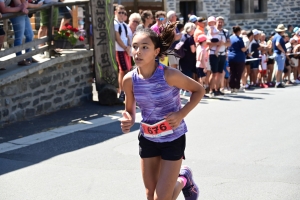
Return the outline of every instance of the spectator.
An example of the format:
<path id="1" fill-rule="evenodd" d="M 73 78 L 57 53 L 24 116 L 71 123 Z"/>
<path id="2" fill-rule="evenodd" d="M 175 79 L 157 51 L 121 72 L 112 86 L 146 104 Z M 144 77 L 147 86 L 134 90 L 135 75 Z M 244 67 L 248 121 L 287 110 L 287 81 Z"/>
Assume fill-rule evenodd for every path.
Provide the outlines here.
<path id="1" fill-rule="evenodd" d="M 207 37 L 203 34 L 202 34 L 198 36 L 196 43 L 197 47 L 196 48 L 196 68 L 199 82 L 205 89 L 207 86 L 205 81 L 207 68 L 208 56 L 206 48 L 206 43 Z"/>
<path id="2" fill-rule="evenodd" d="M 268 56 L 269 56 L 267 64 L 268 73 L 267 76 L 267 83 L 269 87 L 274 87 L 275 85 L 271 82 L 273 81 L 273 77 L 274 65 L 275 61 L 273 57 L 273 51 L 272 40 L 275 34 L 275 32 L 272 32 L 270 37 L 267 43 L 268 47 Z"/>
<path id="3" fill-rule="evenodd" d="M 128 31 L 129 45 L 132 45 L 132 42 L 133 36 L 136 31 L 137 26 L 138 26 L 141 20 L 141 18 L 139 14 L 137 13 L 132 13 L 129 18 L 129 24 L 127 26 Z M 131 61 L 132 66 L 134 66 L 134 62 L 132 58 L 132 54 L 130 51 Z"/>
<path id="4" fill-rule="evenodd" d="M 286 57 L 287 50 L 286 49 L 284 40 L 282 37 L 287 29 L 285 28 L 283 24 L 279 24 L 275 30 L 277 32 L 274 36 L 273 40 L 272 41 L 274 54 L 275 58 L 275 62 L 277 63 L 278 69 L 276 73 L 276 83 L 275 87 L 278 88 L 282 88 L 286 87 L 282 84 L 281 80 L 282 78 L 282 73 L 284 69 L 284 65 Z"/>
<path id="5" fill-rule="evenodd" d="M 251 62 L 250 61 L 246 61 L 248 62 L 245 62 L 245 68 L 244 73 L 242 77 L 242 82 L 243 86 L 242 90 L 241 89 L 239 90 L 244 92 L 246 90 L 244 89 L 249 89 L 249 85 L 247 83 L 248 77 L 250 76 L 251 72 L 250 66 Z M 249 51 L 249 47 L 251 43 L 253 40 L 253 33 L 251 30 L 246 32 L 246 36 L 243 37 L 244 46 L 247 47 L 248 47 L 248 49 L 245 53 L 246 59 L 250 59 L 252 56 Z"/>
<path id="6" fill-rule="evenodd" d="M 124 13 L 123 22 L 126 24 L 128 18 L 126 10 L 124 10 Z"/>
<path id="7" fill-rule="evenodd" d="M 153 14 L 152 14 L 151 10 L 146 10 L 142 12 L 141 17 L 142 22 L 139 26 L 138 24 L 137 30 L 144 28 L 150 28 L 150 27 L 154 20 L 153 18 Z"/>
<path id="8" fill-rule="evenodd" d="M 220 33 L 218 29 L 217 31 L 216 24 L 216 20 L 214 16 L 212 16 L 208 18 L 208 27 L 207 25 L 208 34 L 209 38 L 212 43 L 218 43 L 220 41 L 221 37 L 219 33 Z M 220 46 L 218 45 L 216 45 L 214 50 L 211 49 L 211 52 L 212 50 L 217 57 L 218 57 L 219 53 L 219 50 Z"/>
<path id="9" fill-rule="evenodd" d="M 179 62 L 179 58 L 173 55 L 174 53 L 171 51 L 169 55 L 168 54 L 169 66 L 170 66 L 176 69 L 178 69 Z M 176 23 L 176 19 L 177 19 L 175 11 L 172 10 L 167 13 L 167 23 Z M 181 39 L 182 35 L 178 28 L 176 28 L 176 32 L 173 44 L 171 45 L 170 49 L 174 49 L 176 45 L 179 41 Z"/>
<path id="10" fill-rule="evenodd" d="M 258 60 L 251 61 L 250 66 L 251 70 L 250 79 L 250 86 L 255 87 L 260 87 L 259 83 L 258 82 L 258 76 L 260 60 L 259 59 L 259 52 L 261 49 L 260 42 L 259 44 L 261 31 L 254 29 L 253 31 L 254 39 L 250 45 L 250 50 L 252 57 L 257 59 Z"/>
<path id="11" fill-rule="evenodd" d="M 179 63 L 182 73 L 191 78 L 193 78 L 193 73 L 196 73 L 196 49 L 195 42 L 193 36 L 194 32 L 196 28 L 195 24 L 194 24 L 190 22 L 188 23 L 186 23 L 184 27 L 184 31 L 182 33 L 185 41 L 184 42 L 183 47 L 185 50 L 185 54 L 183 58 L 180 58 Z M 190 96 L 190 92 L 188 91 L 184 91 L 183 95 L 188 96 Z"/>
<path id="12" fill-rule="evenodd" d="M 161 26 L 166 22 L 166 13 L 163 11 L 157 11 L 155 14 L 155 18 L 156 22 L 152 27 L 151 25 L 151 29 L 158 34 L 160 34 L 161 30 Z"/>
<path id="13" fill-rule="evenodd" d="M 199 35 L 201 35 L 205 34 L 205 29 L 207 21 L 204 17 L 199 17 L 197 18 L 196 29 L 194 34 L 194 38 L 195 42 L 196 42 Z"/>
<path id="14" fill-rule="evenodd" d="M 217 22 L 217 28 L 221 37 L 221 41 L 220 41 L 216 43 L 212 43 L 208 38 L 207 42 L 209 46 L 210 50 L 209 60 L 212 73 L 213 73 L 210 86 L 210 96 L 223 95 L 225 94 L 220 91 L 221 77 L 223 73 L 223 69 L 226 61 L 226 49 L 229 45 L 230 47 L 230 42 L 229 35 L 227 30 L 223 29 L 224 23 L 224 18 L 220 16 L 216 18 Z M 219 56 L 216 56 L 214 53 L 215 48 L 216 50 L 216 46 L 220 46 L 219 52 Z"/>
<path id="15" fill-rule="evenodd" d="M 25 35 L 25 43 L 30 42 L 33 40 L 33 33 L 30 21 L 27 14 L 28 14 L 28 8 L 38 7 L 42 5 L 41 3 L 36 5 L 26 2 L 25 0 L 22 4 L 20 0 L 0 0 L 0 12 L 2 13 L 15 12 L 22 12 L 27 15 L 23 15 L 19 16 L 9 19 L 12 23 L 15 36 L 14 41 L 14 46 L 18 46 L 22 44 L 23 38 Z M 18 64 L 20 66 L 25 66 L 38 61 L 37 61 L 31 57 L 25 60 L 19 61 Z M 22 52 L 18 52 L 17 51 L 16 56 L 18 56 L 22 55 Z M 27 48 L 29 49 L 26 49 L 26 53 L 31 51 L 31 48 Z"/>
<path id="16" fill-rule="evenodd" d="M 121 5 L 117 5 L 115 8 L 115 17 L 114 21 L 115 37 L 116 58 L 118 65 L 119 72 L 118 76 L 119 86 L 119 99 L 123 101 L 125 100 L 125 95 L 123 91 L 122 84 L 123 78 L 128 71 L 132 68 L 130 55 L 131 51 L 131 48 L 129 42 L 130 42 L 128 36 L 128 31 L 127 27 L 123 21 L 124 15 L 125 7 Z"/>
<path id="17" fill-rule="evenodd" d="M 60 24 L 59 30 L 63 30 L 61 29 L 66 25 L 64 24 L 69 24 L 71 22 L 72 16 L 70 11 L 67 6 L 62 6 L 64 7 L 59 7 L 59 15 L 62 16 L 63 16 L 63 17 Z M 65 0 L 59 0 L 59 2 L 63 2 Z"/>
<path id="18" fill-rule="evenodd" d="M 38 31 L 38 38 L 43 38 L 41 37 L 47 36 L 47 32 L 49 31 L 53 31 L 54 27 L 57 27 L 58 25 L 58 20 L 59 12 L 58 7 L 54 7 L 53 9 L 52 22 L 52 30 L 48 30 L 48 26 L 49 20 L 48 10 L 46 9 L 40 11 L 40 27 Z M 56 3 L 54 2 L 59 2 L 59 0 L 45 0 L 44 2 L 47 4 Z M 42 46 L 41 44 L 40 46 Z"/>
<path id="19" fill-rule="evenodd" d="M 231 45 L 228 49 L 228 59 L 230 70 L 230 79 L 229 84 L 232 93 L 237 93 L 240 87 L 240 85 L 241 77 L 245 67 L 245 53 L 249 47 L 245 47 L 243 40 L 240 36 L 241 30 L 242 29 L 238 26 L 234 26 L 233 28 L 233 32 L 234 34 L 230 37 L 230 41 Z"/>
<path id="20" fill-rule="evenodd" d="M 290 38 L 291 38 L 293 33 L 293 29 L 294 29 L 292 25 L 288 25 L 288 28 L 287 33 L 289 37 Z"/>
<path id="21" fill-rule="evenodd" d="M 300 81 L 297 79 L 299 75 L 298 72 L 297 67 L 298 69 L 299 63 L 300 55 L 295 53 L 299 53 L 300 51 L 300 44 L 297 44 L 297 41 L 293 38 L 290 39 L 291 46 L 291 50 L 293 50 L 290 52 L 295 54 L 293 55 L 292 55 L 291 59 L 293 63 L 294 64 L 290 67 L 292 67 L 292 71 L 294 79 L 294 81 L 297 85 L 298 83 L 299 85 Z"/>

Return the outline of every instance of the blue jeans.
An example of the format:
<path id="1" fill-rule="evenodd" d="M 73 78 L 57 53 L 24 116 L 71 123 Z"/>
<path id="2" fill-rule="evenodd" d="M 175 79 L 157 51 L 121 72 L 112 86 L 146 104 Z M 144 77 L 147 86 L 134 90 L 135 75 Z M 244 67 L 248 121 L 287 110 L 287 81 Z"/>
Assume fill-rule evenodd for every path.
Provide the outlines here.
<path id="1" fill-rule="evenodd" d="M 25 36 L 25 43 L 30 42 L 33 40 L 33 36 L 34 36 L 31 25 L 30 21 L 27 15 L 21 15 L 23 16 L 18 16 L 14 18 L 9 19 L 12 23 L 15 36 L 14 42 L 14 46 L 18 46 L 22 44 L 23 37 Z M 22 55 L 22 52 L 16 52 L 16 56 Z M 26 48 L 26 53 L 31 51 L 31 48 L 27 49 Z"/>
<path id="2" fill-rule="evenodd" d="M 274 53 L 275 59 L 276 62 L 278 67 L 278 71 L 283 71 L 284 69 L 285 60 L 286 58 L 284 54 L 280 54 Z"/>

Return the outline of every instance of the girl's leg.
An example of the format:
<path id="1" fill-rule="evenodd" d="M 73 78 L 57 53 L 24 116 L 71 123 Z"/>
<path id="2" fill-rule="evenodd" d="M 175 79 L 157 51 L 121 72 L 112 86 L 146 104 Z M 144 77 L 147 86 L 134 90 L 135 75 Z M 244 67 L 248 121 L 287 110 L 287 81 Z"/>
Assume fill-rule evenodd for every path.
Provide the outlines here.
<path id="1" fill-rule="evenodd" d="M 182 159 L 176 161 L 162 160 L 161 161 L 161 165 L 158 179 L 155 191 L 154 199 L 157 200 L 163 200 L 176 199 L 181 191 L 182 187 L 180 189 L 180 183 L 176 184 L 179 174 L 182 162 Z M 172 195 L 174 194 L 175 196 Z"/>
<path id="2" fill-rule="evenodd" d="M 267 81 L 269 83 L 273 82 L 272 81 L 273 77 L 274 64 L 269 64 L 268 66 L 267 64 L 268 74 L 267 78 L 268 76 Z"/>
<path id="3" fill-rule="evenodd" d="M 156 188 L 159 176 L 160 169 L 161 163 L 161 157 L 159 156 L 155 157 L 149 158 L 142 158 L 141 161 L 141 167 L 142 175 L 146 191 L 146 195 L 148 200 L 154 200 L 154 196 L 155 188 Z M 177 175 L 178 177 L 178 172 Z"/>

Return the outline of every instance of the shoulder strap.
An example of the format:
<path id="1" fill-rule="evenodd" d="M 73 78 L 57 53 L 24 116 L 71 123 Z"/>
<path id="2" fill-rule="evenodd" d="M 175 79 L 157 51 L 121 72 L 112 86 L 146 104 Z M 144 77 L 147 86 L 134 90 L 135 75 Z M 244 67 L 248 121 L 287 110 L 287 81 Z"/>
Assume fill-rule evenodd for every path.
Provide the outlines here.
<path id="1" fill-rule="evenodd" d="M 122 31 L 121 24 L 121 23 L 115 19 L 113 20 L 115 21 L 119 24 L 119 28 L 118 31 L 121 36 Z M 122 22 L 126 35 L 127 37 L 128 35 L 128 31 L 126 25 L 123 23 Z"/>
<path id="2" fill-rule="evenodd" d="M 127 27 L 123 22 L 124 31 L 125 29 L 126 36 L 128 36 L 128 32 Z"/>

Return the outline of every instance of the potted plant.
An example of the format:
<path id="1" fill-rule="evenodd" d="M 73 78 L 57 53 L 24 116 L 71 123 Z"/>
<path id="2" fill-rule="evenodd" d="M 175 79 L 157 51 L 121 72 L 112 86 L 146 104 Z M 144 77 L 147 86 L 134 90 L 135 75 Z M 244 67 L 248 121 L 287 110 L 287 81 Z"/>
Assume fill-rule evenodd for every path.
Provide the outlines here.
<path id="1" fill-rule="evenodd" d="M 73 27 L 69 24 L 68 23 L 63 26 L 61 30 L 55 29 L 54 32 L 54 44 L 55 48 L 64 49 L 71 49 L 76 44 L 78 40 L 83 42 L 84 38 L 83 36 L 79 36 L 76 34 L 80 31 L 78 29 Z"/>

